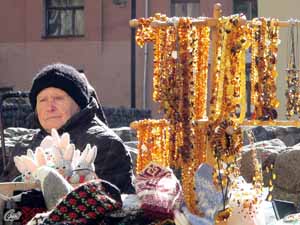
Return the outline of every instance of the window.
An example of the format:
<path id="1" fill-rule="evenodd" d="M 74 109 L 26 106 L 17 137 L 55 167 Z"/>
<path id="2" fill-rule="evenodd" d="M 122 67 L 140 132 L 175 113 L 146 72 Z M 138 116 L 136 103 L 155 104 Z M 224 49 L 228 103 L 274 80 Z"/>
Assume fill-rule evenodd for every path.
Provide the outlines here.
<path id="1" fill-rule="evenodd" d="M 184 17 L 199 17 L 200 11 L 200 1 L 198 0 L 172 0 L 171 3 L 171 16 Z"/>
<path id="2" fill-rule="evenodd" d="M 80 36 L 84 35 L 84 0 L 45 0 L 46 16 L 45 20 L 46 24 L 45 29 L 45 33 L 47 37 L 53 37 L 76 36 Z"/>
<path id="3" fill-rule="evenodd" d="M 247 19 L 251 19 L 257 17 L 257 0 L 234 0 L 234 10 L 233 8 L 234 13 L 244 13 L 242 14 L 246 15 Z"/>

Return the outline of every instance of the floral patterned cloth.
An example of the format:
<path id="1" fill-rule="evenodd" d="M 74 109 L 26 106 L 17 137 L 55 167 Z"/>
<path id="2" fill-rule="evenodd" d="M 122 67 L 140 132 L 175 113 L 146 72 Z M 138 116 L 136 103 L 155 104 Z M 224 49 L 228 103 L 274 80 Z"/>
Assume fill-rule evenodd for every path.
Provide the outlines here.
<path id="1" fill-rule="evenodd" d="M 173 218 L 174 214 L 173 213 L 174 210 L 179 208 L 182 202 L 182 193 L 181 186 L 175 175 L 173 173 L 171 169 L 169 168 L 162 167 L 154 163 L 150 163 L 141 173 L 136 176 L 136 190 L 137 194 L 141 201 L 141 207 L 148 216 L 154 218 L 160 219 L 164 219 Z"/>
<path id="2" fill-rule="evenodd" d="M 44 225 L 61 224 L 75 225 L 90 224 L 104 224 L 104 216 L 108 213 L 121 208 L 122 206 L 122 202 L 119 190 L 114 186 L 107 182 L 98 179 L 87 182 L 79 186 L 72 191 L 63 198 L 54 209 L 46 214 L 40 215 L 35 217 L 30 224 Z"/>

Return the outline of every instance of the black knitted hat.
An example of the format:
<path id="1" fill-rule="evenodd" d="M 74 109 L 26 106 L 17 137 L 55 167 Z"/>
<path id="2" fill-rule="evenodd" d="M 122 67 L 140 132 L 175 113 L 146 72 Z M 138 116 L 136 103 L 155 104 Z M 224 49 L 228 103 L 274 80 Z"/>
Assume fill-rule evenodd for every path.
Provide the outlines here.
<path id="1" fill-rule="evenodd" d="M 89 102 L 90 96 L 88 89 L 88 84 L 86 80 L 76 69 L 71 66 L 59 63 L 55 64 L 49 65 L 45 67 L 34 77 L 32 87 L 30 93 L 30 102 L 34 111 L 36 106 L 37 95 L 44 89 L 49 87 L 53 87 L 61 89 L 67 93 L 78 105 L 82 109 L 86 107 Z"/>

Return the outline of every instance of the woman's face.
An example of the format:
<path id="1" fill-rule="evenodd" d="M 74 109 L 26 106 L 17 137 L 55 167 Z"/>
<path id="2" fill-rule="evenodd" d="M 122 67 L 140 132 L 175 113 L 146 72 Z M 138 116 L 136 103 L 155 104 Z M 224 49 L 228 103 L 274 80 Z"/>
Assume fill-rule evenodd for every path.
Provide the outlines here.
<path id="1" fill-rule="evenodd" d="M 44 89 L 37 95 L 37 100 L 36 109 L 38 118 L 41 125 L 46 131 L 50 133 L 52 128 L 58 129 L 64 125 L 74 114 L 80 111 L 80 109 L 76 102 L 64 91 L 60 89 L 52 87 Z"/>

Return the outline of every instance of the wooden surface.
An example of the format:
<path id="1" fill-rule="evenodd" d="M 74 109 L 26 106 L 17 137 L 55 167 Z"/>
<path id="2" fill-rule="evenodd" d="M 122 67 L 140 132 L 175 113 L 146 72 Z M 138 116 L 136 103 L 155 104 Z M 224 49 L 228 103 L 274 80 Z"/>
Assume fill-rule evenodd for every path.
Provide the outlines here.
<path id="1" fill-rule="evenodd" d="M 7 196 L 12 196 L 13 192 L 13 191 L 18 190 L 27 190 L 37 188 L 41 187 L 39 186 L 41 185 L 33 183 L 15 182 L 3 182 L 5 183 L 0 183 L 0 193 Z"/>

